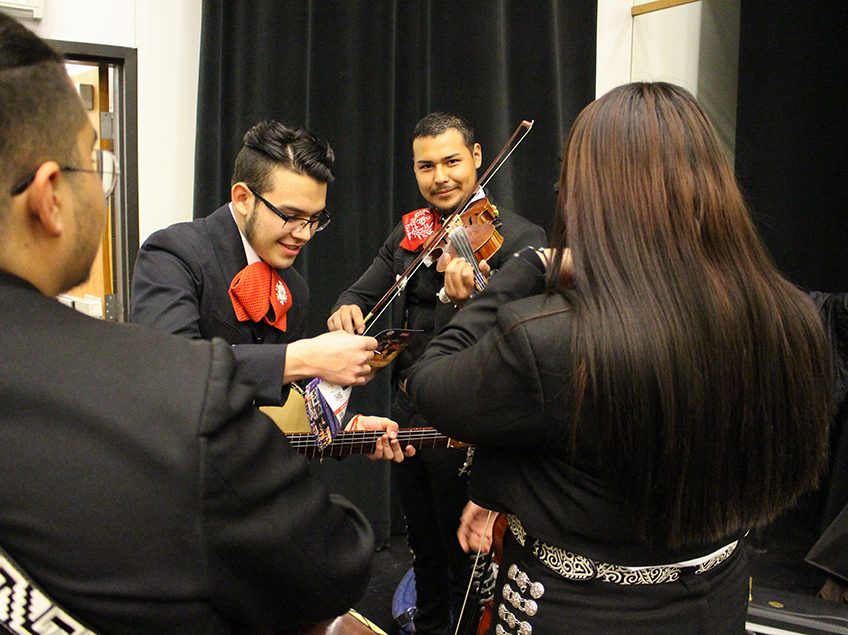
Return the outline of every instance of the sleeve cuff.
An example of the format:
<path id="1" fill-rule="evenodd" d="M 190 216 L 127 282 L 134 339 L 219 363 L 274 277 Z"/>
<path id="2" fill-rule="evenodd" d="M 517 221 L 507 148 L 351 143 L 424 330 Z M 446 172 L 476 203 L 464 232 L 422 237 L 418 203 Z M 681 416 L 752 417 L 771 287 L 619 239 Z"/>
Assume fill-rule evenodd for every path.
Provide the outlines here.
<path id="1" fill-rule="evenodd" d="M 523 259 L 532 265 L 544 275 L 546 272 L 546 268 L 543 260 L 544 248 L 539 247 L 527 246 L 515 253 L 514 256 Z"/>

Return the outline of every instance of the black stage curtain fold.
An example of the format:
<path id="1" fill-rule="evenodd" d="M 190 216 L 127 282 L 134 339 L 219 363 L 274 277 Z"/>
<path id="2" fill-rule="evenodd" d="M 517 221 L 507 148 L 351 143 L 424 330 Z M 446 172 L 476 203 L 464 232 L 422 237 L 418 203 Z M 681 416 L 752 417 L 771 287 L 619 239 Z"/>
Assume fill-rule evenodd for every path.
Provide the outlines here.
<path id="1" fill-rule="evenodd" d="M 848 5 L 841 3 L 788 4 L 773 0 L 741 3 L 736 156 L 737 173 L 760 230 L 779 269 L 800 286 L 812 291 L 848 292 L 848 166 L 846 114 L 848 110 L 848 72 L 844 50 L 844 26 L 848 21 Z"/>
<path id="2" fill-rule="evenodd" d="M 228 199 L 232 165 L 246 129 L 267 117 L 306 127 L 331 143 L 337 154 L 336 182 L 330 187 L 328 204 L 334 215 L 333 223 L 310 243 L 295 265 L 311 285 L 310 335 L 326 331 L 326 318 L 335 298 L 363 272 L 401 215 L 423 205 L 412 173 L 411 130 L 426 113 L 440 109 L 461 113 L 474 124 L 486 166 L 522 119 L 534 119 L 533 130 L 488 187 L 498 204 L 520 213 L 550 230 L 562 143 L 576 114 L 595 97 L 596 0 L 420 0 L 205 0 L 203 6 L 196 151 L 194 217 L 206 216 Z M 368 513 L 379 537 L 386 535 L 389 522 L 375 506 L 372 487 L 366 500 L 356 494 L 362 484 L 349 460 L 326 463 L 318 469 Z M 388 372 L 382 373 L 364 389 L 355 389 L 350 409 L 371 414 L 388 413 Z M 386 472 L 386 466 L 368 466 L 367 470 Z"/>

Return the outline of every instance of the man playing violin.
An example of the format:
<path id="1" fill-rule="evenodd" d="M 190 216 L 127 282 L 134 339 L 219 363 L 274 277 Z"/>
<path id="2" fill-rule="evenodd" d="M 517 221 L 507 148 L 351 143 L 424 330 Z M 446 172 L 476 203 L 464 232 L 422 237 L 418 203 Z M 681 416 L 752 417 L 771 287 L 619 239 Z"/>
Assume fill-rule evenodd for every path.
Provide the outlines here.
<path id="1" fill-rule="evenodd" d="M 527 246 L 546 246 L 545 231 L 518 215 L 495 207 L 490 201 L 476 202 L 486 197 L 482 189 L 476 192 L 477 172 L 482 162 L 482 150 L 469 123 L 460 115 L 436 112 L 423 117 L 414 128 L 412 142 L 413 170 L 421 194 L 430 206 L 406 213 L 381 247 L 372 264 L 357 281 L 338 298 L 327 324 L 331 331 L 364 332 L 364 315 L 373 308 L 424 247 L 429 238 L 463 201 L 471 199 L 476 206 L 487 205 L 497 216 L 498 231 L 505 242 L 480 268 L 485 273 L 498 268 L 513 253 Z M 465 451 L 454 449 L 423 449 L 414 457 L 396 466 L 395 473 L 407 521 L 417 593 L 416 634 L 453 633 L 452 622 L 458 618 L 471 570 L 471 559 L 461 550 L 456 534 L 463 509 L 467 501 L 465 477 L 460 475 L 466 456 Z M 392 325 L 422 330 L 424 335 L 403 351 L 394 363 L 392 380 L 395 390 L 391 418 L 403 426 L 424 426 L 429 425 L 410 403 L 404 389 L 407 374 L 432 337 L 473 293 L 472 267 L 465 259 L 455 258 L 441 274 L 435 265 L 418 268 L 392 306 Z"/>

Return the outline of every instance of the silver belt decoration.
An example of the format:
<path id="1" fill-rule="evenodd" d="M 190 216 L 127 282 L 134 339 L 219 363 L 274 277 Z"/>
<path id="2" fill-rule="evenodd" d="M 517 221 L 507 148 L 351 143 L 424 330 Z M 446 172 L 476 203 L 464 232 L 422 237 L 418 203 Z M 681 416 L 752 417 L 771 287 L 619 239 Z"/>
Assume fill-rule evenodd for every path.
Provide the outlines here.
<path id="1" fill-rule="evenodd" d="M 516 583 L 520 592 L 523 593 L 529 589 L 530 594 L 532 598 L 538 600 L 544 593 L 544 586 L 538 582 L 531 582 L 528 575 L 524 572 L 518 569 L 517 565 L 511 564 L 508 570 L 507 576 Z"/>
<path id="2" fill-rule="evenodd" d="M 503 598 L 515 608 L 521 611 L 531 617 L 537 613 L 538 609 L 538 603 L 534 600 L 525 598 L 518 592 L 513 590 L 509 584 L 505 584 L 502 590 Z"/>
<path id="3" fill-rule="evenodd" d="M 96 635 L 66 612 L 41 591 L 36 585 L 4 551 L 0 548 L 0 625 L 14 635 L 30 635 L 34 634 L 45 635 Z"/>
<path id="4" fill-rule="evenodd" d="M 507 609 L 502 602 L 498 607 L 498 618 L 508 625 L 510 629 L 517 629 L 518 635 L 532 635 L 532 626 L 526 621 L 522 621 Z M 505 635 L 509 633 L 501 624 L 496 624 L 496 633 Z"/>
<path id="5" fill-rule="evenodd" d="M 638 567 L 628 567 L 596 561 L 561 548 L 536 540 L 531 545 L 531 553 L 550 569 L 565 578 L 574 581 L 584 581 L 596 579 L 606 582 L 623 585 L 646 584 L 658 584 L 677 581 L 685 567 L 680 565 L 669 565 Z M 719 565 L 732 555 L 739 544 L 736 540 L 708 559 L 693 565 L 695 574 L 701 574 Z M 513 515 L 508 515 L 508 525 L 517 542 L 523 547 L 527 541 L 526 531 L 518 518 Z"/>
<path id="6" fill-rule="evenodd" d="M 532 635 L 533 628 L 530 622 L 510 610 L 509 606 L 530 618 L 536 615 L 539 610 L 538 601 L 546 591 L 541 583 L 531 581 L 526 572 L 520 570 L 515 563 L 509 565 L 507 576 L 516 586 L 517 590 L 513 588 L 510 582 L 504 583 L 501 592 L 504 602 L 499 603 L 497 612 L 498 618 L 504 623 L 496 625 L 496 635 Z M 526 597 L 524 593 L 529 593 L 530 597 Z"/>

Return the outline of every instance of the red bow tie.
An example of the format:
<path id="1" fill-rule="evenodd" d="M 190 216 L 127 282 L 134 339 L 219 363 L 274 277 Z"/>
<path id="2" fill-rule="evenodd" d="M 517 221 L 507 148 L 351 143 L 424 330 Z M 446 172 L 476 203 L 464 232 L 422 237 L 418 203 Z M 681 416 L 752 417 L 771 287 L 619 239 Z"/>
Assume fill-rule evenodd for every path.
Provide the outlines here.
<path id="1" fill-rule="evenodd" d="M 265 322 L 282 331 L 286 331 L 286 313 L 293 303 L 288 287 L 275 270 L 264 262 L 258 261 L 242 269 L 233 279 L 229 288 L 229 294 L 238 321 Z"/>

